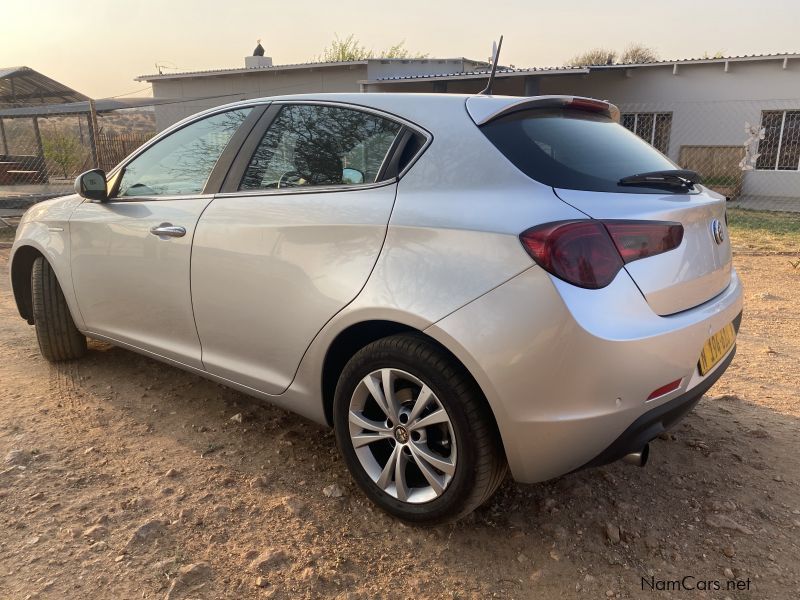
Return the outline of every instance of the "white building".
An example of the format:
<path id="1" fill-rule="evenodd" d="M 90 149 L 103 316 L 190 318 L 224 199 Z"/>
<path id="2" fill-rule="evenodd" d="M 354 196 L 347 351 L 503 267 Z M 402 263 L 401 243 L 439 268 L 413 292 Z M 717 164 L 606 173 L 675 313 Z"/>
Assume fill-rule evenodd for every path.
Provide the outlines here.
<path id="1" fill-rule="evenodd" d="M 640 64 L 617 64 L 572 68 L 498 69 L 494 93 L 516 95 L 559 94 L 586 96 L 610 100 L 621 108 L 624 124 L 685 167 L 699 170 L 708 182 L 730 196 L 800 198 L 800 53 L 735 57 L 691 59 Z M 476 93 L 486 85 L 487 64 L 467 59 L 374 59 L 341 63 L 315 63 L 273 66 L 270 58 L 248 57 L 249 68 L 142 76 L 137 80 L 152 82 L 154 97 L 186 101 L 155 107 L 159 129 L 201 109 L 238 99 L 302 92 L 403 92 Z M 746 123 L 765 128 L 764 138 L 752 146 L 759 154 L 751 170 L 742 171 L 738 163 L 745 157 Z"/>

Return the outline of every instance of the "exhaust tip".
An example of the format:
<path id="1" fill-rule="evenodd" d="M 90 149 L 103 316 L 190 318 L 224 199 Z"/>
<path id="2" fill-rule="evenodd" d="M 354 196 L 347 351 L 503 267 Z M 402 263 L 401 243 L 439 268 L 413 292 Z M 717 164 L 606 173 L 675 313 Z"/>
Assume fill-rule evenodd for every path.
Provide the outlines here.
<path id="1" fill-rule="evenodd" d="M 622 460 L 626 463 L 641 467 L 643 467 L 647 464 L 649 457 L 649 444 L 645 444 L 643 448 L 640 451 L 627 454 Z"/>

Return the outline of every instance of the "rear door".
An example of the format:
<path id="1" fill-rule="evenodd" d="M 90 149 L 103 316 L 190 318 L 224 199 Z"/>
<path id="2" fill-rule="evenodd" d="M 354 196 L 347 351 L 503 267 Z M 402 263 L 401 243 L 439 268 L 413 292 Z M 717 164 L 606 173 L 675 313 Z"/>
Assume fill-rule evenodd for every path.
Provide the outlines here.
<path id="1" fill-rule="evenodd" d="M 552 186 L 557 197 L 592 218 L 680 222 L 685 232 L 679 248 L 628 263 L 626 268 L 656 314 L 667 315 L 687 309 L 709 300 L 727 287 L 731 277 L 731 251 L 726 228 L 724 198 L 699 186 L 660 185 L 634 186 L 621 184 L 620 180 L 627 176 L 655 171 L 677 169 L 676 165 L 654 148 L 604 114 L 569 107 L 521 110 L 485 123 L 481 128 L 493 144 L 521 170 L 538 181 Z"/>
<path id="2" fill-rule="evenodd" d="M 404 128 L 385 116 L 341 105 L 300 103 L 273 104 L 245 143 L 221 191 L 205 211 L 196 229 L 192 260 L 192 295 L 196 322 L 202 347 L 202 359 L 207 371 L 272 395 L 288 388 L 305 350 L 325 323 L 354 298 L 364 286 L 381 250 L 397 189 L 395 178 L 384 177 L 384 161 Z"/>

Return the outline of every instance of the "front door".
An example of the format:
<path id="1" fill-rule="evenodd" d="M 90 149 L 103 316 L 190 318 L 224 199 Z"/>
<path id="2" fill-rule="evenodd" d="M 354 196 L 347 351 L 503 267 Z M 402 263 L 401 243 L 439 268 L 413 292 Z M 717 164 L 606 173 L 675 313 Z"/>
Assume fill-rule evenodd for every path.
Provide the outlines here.
<path id="1" fill-rule="evenodd" d="M 143 349 L 194 367 L 202 368 L 200 345 L 193 318 L 190 290 L 190 264 L 192 240 L 199 217 L 214 197 L 205 187 L 223 151 L 252 109 L 245 108 L 205 117 L 173 132 L 139 154 L 116 177 L 111 199 L 103 203 L 85 201 L 74 212 L 70 221 L 72 275 L 79 308 L 89 333 L 96 334 Z"/>
<path id="2" fill-rule="evenodd" d="M 381 251 L 397 187 L 394 179 L 383 176 L 382 165 L 401 129 L 400 124 L 378 115 L 340 106 L 305 104 L 273 105 L 265 119 L 274 119 L 263 134 L 256 128 L 232 168 L 223 193 L 217 196 L 205 211 L 197 227 L 192 259 L 192 296 L 205 367 L 210 372 L 267 393 L 278 394 L 288 387 L 307 347 L 326 322 L 354 298 L 363 287 Z"/>

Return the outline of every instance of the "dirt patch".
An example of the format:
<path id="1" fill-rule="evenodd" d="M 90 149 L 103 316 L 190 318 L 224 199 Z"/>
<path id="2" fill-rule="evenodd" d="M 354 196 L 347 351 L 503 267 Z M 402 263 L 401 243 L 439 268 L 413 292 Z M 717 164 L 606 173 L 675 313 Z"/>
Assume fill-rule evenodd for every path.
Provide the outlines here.
<path id="1" fill-rule="evenodd" d="M 373 508 L 351 483 L 329 431 L 283 411 L 255 403 L 239 393 L 127 351 L 92 342 L 86 360 L 52 367 L 39 356 L 33 329 L 19 319 L 4 276 L 0 282 L 0 596 L 11 598 L 407 598 L 413 596 L 455 598 L 795 598 L 800 585 L 800 461 L 798 457 L 800 342 L 797 302 L 800 274 L 782 256 L 740 256 L 735 259 L 746 288 L 746 305 L 737 358 L 725 376 L 676 430 L 653 443 L 650 463 L 645 470 L 619 464 L 577 473 L 532 487 L 506 482 L 492 503 L 458 524 L 429 529 L 408 528 Z M 654 593 L 644 586 L 688 577 L 688 583 L 718 582 L 723 590 Z M 7 273 L 8 249 L 0 251 L 0 272 Z M 729 580 L 750 591 L 725 591 Z M 341 495 L 323 493 L 333 483 Z"/>

